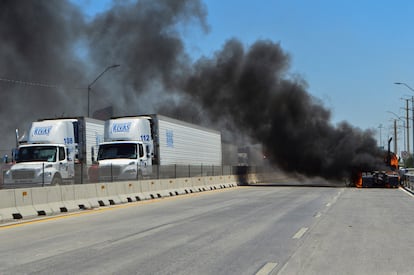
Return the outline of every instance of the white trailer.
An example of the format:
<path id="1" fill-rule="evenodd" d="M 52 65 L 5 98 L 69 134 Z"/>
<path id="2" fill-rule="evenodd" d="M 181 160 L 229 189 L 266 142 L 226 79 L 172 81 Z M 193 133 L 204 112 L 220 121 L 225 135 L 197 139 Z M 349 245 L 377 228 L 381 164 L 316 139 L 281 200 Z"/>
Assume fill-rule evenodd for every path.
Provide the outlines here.
<path id="1" fill-rule="evenodd" d="M 99 145 L 99 149 L 96 169 L 99 173 L 99 180 L 135 179 L 142 175 L 144 176 L 152 174 L 152 165 L 191 165 L 222 166 L 222 157 L 221 136 L 220 132 L 160 115 L 143 115 L 145 116 L 124 117 L 114 118 L 105 122 L 105 142 Z"/>
<path id="2" fill-rule="evenodd" d="M 4 182 L 5 185 L 32 185 L 36 184 L 47 185 L 57 185 L 66 182 L 72 183 L 77 179 L 81 180 L 84 173 L 86 166 L 91 165 L 94 155 L 98 148 L 98 144 L 102 142 L 104 137 L 104 121 L 84 117 L 76 118 L 48 119 L 32 122 L 27 142 L 18 146 L 15 157 L 15 164 L 5 173 Z"/>

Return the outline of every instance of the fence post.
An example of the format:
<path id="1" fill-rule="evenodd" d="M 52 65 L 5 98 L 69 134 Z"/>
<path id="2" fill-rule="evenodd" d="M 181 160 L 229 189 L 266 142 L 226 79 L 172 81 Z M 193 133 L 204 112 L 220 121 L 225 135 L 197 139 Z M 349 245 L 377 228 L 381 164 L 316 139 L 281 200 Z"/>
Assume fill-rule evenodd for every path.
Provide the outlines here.
<path id="1" fill-rule="evenodd" d="M 111 162 L 110 168 L 111 182 L 113 182 L 113 165 Z"/>
<path id="2" fill-rule="evenodd" d="M 83 184 L 84 174 L 84 170 L 83 163 L 81 160 L 80 164 L 81 162 L 81 182 L 79 183 Z"/>
<path id="3" fill-rule="evenodd" d="M 42 187 L 44 187 L 45 181 L 45 166 L 43 162 L 42 164 Z"/>

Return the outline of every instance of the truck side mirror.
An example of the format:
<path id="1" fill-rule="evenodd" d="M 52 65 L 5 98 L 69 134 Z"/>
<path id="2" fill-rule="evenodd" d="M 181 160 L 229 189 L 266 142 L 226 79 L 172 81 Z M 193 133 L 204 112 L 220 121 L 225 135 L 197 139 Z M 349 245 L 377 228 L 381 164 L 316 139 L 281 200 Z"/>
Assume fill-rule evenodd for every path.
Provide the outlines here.
<path id="1" fill-rule="evenodd" d="M 150 152 L 150 148 L 147 144 L 146 146 L 146 156 L 147 158 L 151 158 L 152 153 Z"/>
<path id="2" fill-rule="evenodd" d="M 94 163 L 96 162 L 95 159 L 94 147 L 91 147 L 91 162 Z"/>
<path id="3" fill-rule="evenodd" d="M 69 148 L 66 148 L 66 156 L 68 161 L 72 161 L 72 160 L 69 153 Z"/>

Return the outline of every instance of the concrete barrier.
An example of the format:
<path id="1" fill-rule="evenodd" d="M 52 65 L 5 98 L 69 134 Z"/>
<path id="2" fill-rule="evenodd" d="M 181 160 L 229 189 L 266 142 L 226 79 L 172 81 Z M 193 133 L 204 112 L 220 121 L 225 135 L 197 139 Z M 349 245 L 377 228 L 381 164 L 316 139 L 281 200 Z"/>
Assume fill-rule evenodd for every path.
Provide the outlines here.
<path id="1" fill-rule="evenodd" d="M 61 185 L 60 187 L 61 191 L 63 204 L 64 206 L 61 210 L 61 212 L 67 212 L 71 211 L 80 210 L 81 208 L 75 199 L 75 190 L 74 185 Z"/>
<path id="2" fill-rule="evenodd" d="M 16 207 L 23 219 L 24 218 L 33 217 L 38 216 L 38 213 L 34 207 L 33 203 L 32 194 L 32 189 L 30 188 L 23 188 L 19 189 L 14 189 L 15 193 Z"/>
<path id="3" fill-rule="evenodd" d="M 156 180 L 142 180 L 140 181 L 139 181 L 141 188 L 141 195 L 143 196 L 143 200 L 152 199 L 157 197 L 155 196 L 154 195 L 154 189 L 155 189 L 154 185 L 156 185 Z"/>
<path id="4" fill-rule="evenodd" d="M 186 194 L 237 186 L 237 178 L 234 176 L 211 176 L 207 177 L 182 178 L 174 179 L 148 180 L 100 183 L 90 184 L 68 185 L 0 190 L 0 220 L 1 222 L 44 215 L 50 215 L 73 211 L 129 202 L 173 196 L 182 194 Z"/>
<path id="5" fill-rule="evenodd" d="M 112 182 L 106 184 L 107 191 L 107 195 L 111 204 L 119 204 L 128 201 L 123 201 L 119 195 L 125 192 L 123 189 L 124 189 L 124 184 L 123 186 L 122 182 Z"/>
<path id="6" fill-rule="evenodd" d="M 80 209 L 89 209 L 99 207 L 98 199 L 95 185 L 93 184 L 80 184 L 78 185 L 74 185 L 74 200 Z"/>
<path id="7" fill-rule="evenodd" d="M 52 186 L 48 187 L 38 188 L 33 188 L 40 191 L 41 192 L 45 192 L 47 195 L 48 206 L 52 209 L 53 213 L 59 213 L 64 212 L 65 208 L 65 207 L 62 200 L 62 192 L 60 187 L 58 186 Z"/>
<path id="8" fill-rule="evenodd" d="M 32 193 L 32 200 L 34 209 L 36 210 L 39 216 L 44 215 L 50 215 L 54 213 L 53 209 L 49 203 L 48 193 L 43 190 L 39 188 L 33 188 L 31 189 Z M 48 188 L 50 187 L 45 187 Z"/>
<path id="9" fill-rule="evenodd" d="M 183 192 L 183 194 L 187 194 L 190 193 L 190 190 L 192 186 L 193 182 L 191 178 L 183 178 L 178 180 L 179 184 L 179 185 L 181 188 L 181 192 Z"/>
<path id="10" fill-rule="evenodd" d="M 12 220 L 19 217 L 15 216 L 18 215 L 22 218 L 20 214 L 18 209 L 16 208 L 15 191 L 12 189 L 8 190 L 0 190 L 0 221 L 7 221 Z"/>
<path id="11" fill-rule="evenodd" d="M 177 187 L 175 191 L 179 194 L 177 195 L 182 195 L 188 193 L 188 190 L 186 193 L 186 190 L 191 183 L 191 182 L 190 178 L 178 178 L 177 180 L 176 178 L 176 183 Z"/>
<path id="12" fill-rule="evenodd" d="M 161 180 L 160 181 L 160 189 L 159 191 L 162 197 L 166 197 L 178 195 L 178 181 L 175 179 L 163 179 Z"/>
<path id="13" fill-rule="evenodd" d="M 126 182 L 119 182 L 118 185 L 118 195 L 123 203 L 137 201 L 137 199 L 135 195 L 134 194 L 138 193 L 137 190 L 137 184 L 134 184 L 134 182 L 128 182 L 130 181 Z"/>
<path id="14" fill-rule="evenodd" d="M 204 179 L 201 177 L 193 177 L 195 178 L 191 178 L 192 182 L 192 184 L 190 190 L 193 194 L 194 193 L 202 191 L 201 186 L 205 185 L 204 184 Z"/>
<path id="15" fill-rule="evenodd" d="M 99 205 L 102 206 L 114 205 L 116 203 L 112 201 L 112 200 L 108 195 L 107 188 L 107 184 L 109 183 L 96 183 L 98 184 L 94 184 L 96 189 L 97 197 Z"/>

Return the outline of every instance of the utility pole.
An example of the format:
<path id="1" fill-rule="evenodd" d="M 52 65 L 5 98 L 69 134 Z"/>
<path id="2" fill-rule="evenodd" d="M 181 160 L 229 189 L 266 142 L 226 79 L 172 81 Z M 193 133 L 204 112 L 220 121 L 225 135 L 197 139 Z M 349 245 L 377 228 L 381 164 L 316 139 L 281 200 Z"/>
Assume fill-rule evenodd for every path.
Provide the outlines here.
<path id="1" fill-rule="evenodd" d="M 408 101 L 410 100 L 406 99 L 406 119 L 407 135 L 407 151 L 410 155 L 410 147 L 409 130 L 409 105 Z"/>
<path id="2" fill-rule="evenodd" d="M 398 120 L 394 119 L 394 153 L 397 154 L 398 154 L 397 147 L 397 121 Z"/>
<path id="3" fill-rule="evenodd" d="M 379 140 L 379 146 L 380 148 L 383 147 L 382 142 L 382 130 L 383 126 L 381 123 L 378 128 L 379 128 L 380 135 Z"/>

